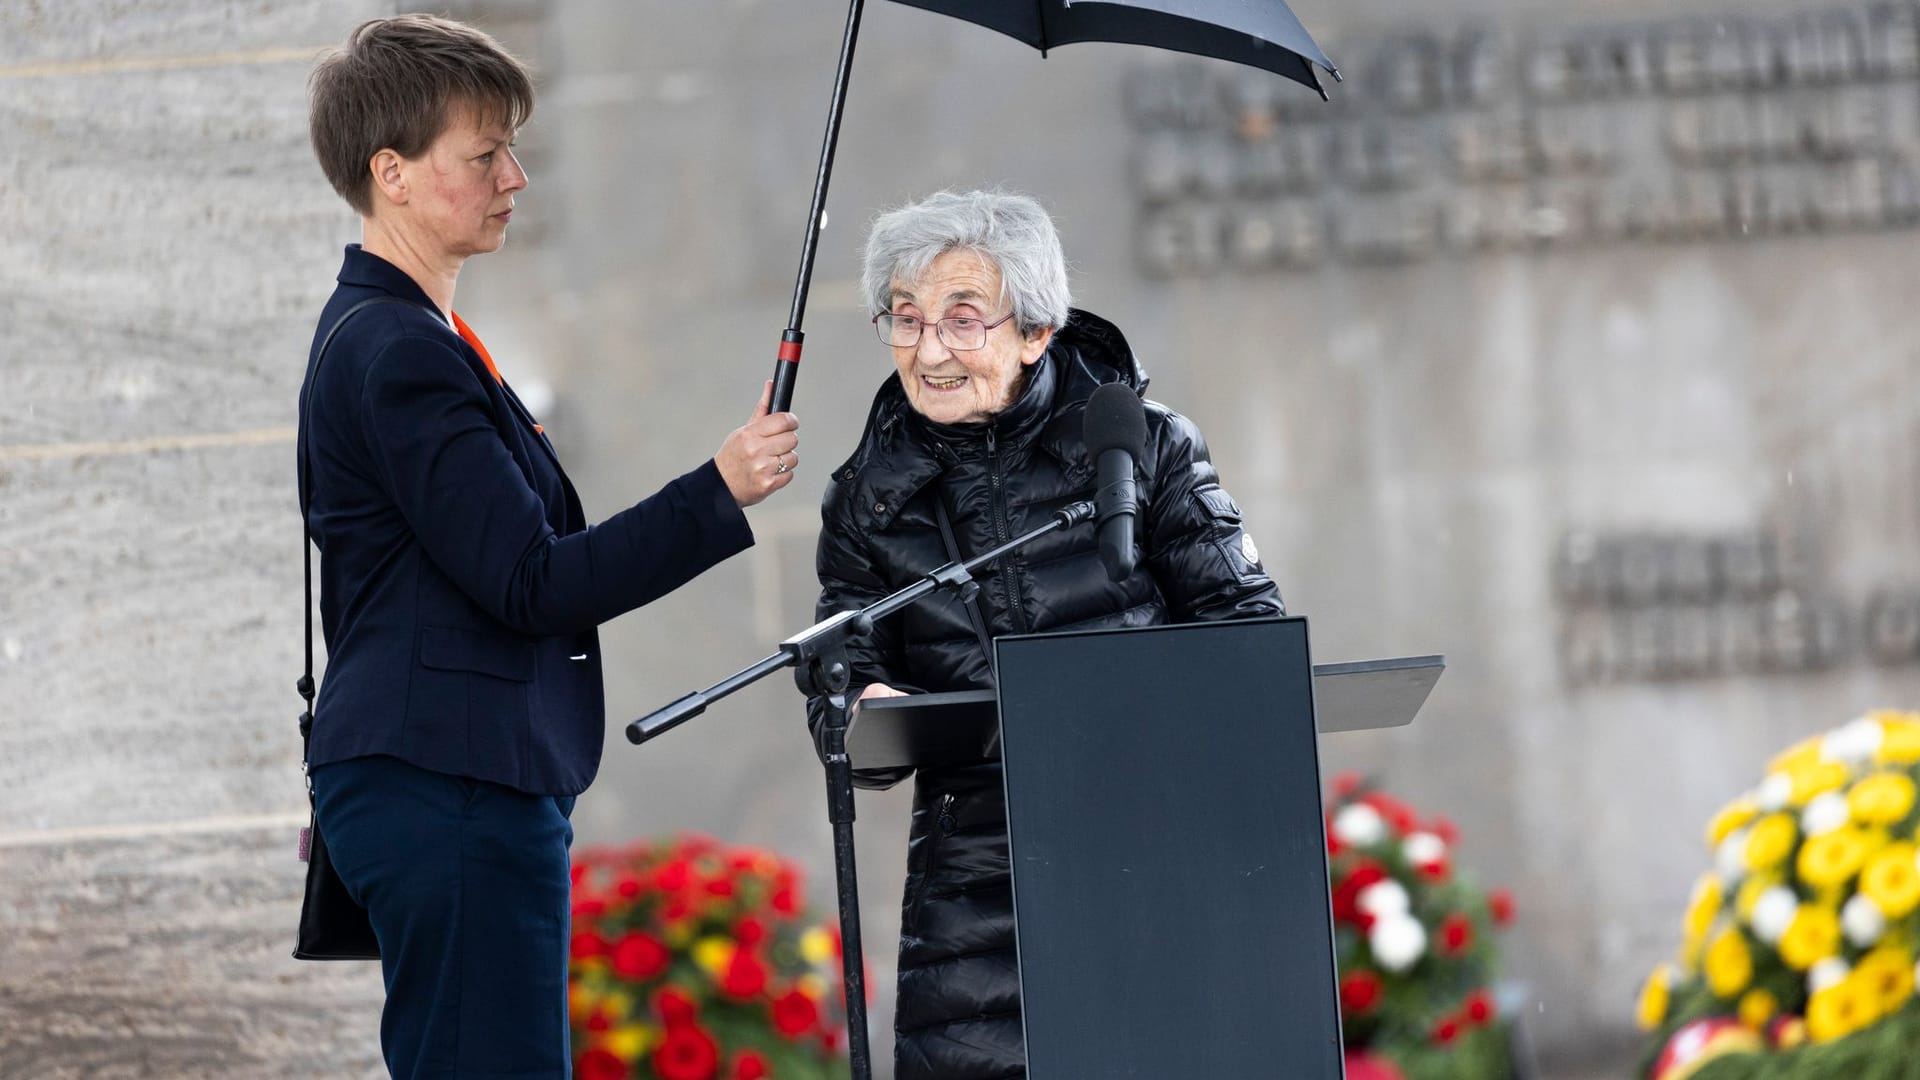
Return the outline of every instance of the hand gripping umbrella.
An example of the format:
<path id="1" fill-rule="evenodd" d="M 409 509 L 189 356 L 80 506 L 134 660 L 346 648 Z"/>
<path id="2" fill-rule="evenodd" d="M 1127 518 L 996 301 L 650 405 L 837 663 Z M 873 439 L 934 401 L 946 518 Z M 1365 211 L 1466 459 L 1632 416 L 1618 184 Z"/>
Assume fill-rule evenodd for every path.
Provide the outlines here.
<path id="1" fill-rule="evenodd" d="M 1093 41 L 1139 44 L 1227 60 L 1267 70 L 1301 83 L 1326 97 L 1313 68 L 1317 65 L 1339 80 L 1339 73 L 1282 0 L 896 0 L 910 6 L 956 17 L 1009 35 L 1045 53 L 1054 46 Z M 788 324 L 778 350 L 771 407 L 774 412 L 789 410 L 804 338 L 801 327 L 864 0 L 851 0 Z"/>

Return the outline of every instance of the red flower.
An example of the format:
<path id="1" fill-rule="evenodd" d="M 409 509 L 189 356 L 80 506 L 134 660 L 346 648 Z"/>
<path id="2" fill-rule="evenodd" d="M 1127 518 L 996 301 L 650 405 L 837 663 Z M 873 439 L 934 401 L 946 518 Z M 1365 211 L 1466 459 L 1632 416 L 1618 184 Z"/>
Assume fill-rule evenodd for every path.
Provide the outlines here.
<path id="1" fill-rule="evenodd" d="M 1341 800 L 1346 800 L 1352 797 L 1360 788 L 1362 780 L 1358 772 L 1344 771 L 1334 777 L 1332 783 L 1332 789 L 1337 798 Z"/>
<path id="2" fill-rule="evenodd" d="M 652 1065 L 661 1080 L 713 1080 L 718 1070 L 719 1060 L 718 1046 L 712 1036 L 694 1023 L 669 1028 L 664 1041 L 652 1054 Z"/>
<path id="3" fill-rule="evenodd" d="M 771 1076 L 771 1070 L 764 1056 L 752 1049 L 742 1049 L 736 1057 L 732 1080 L 765 1080 Z"/>
<path id="4" fill-rule="evenodd" d="M 742 947 L 736 949 L 720 982 L 722 992 L 736 999 L 750 998 L 765 989 L 768 977 L 767 969 L 750 948 Z"/>
<path id="5" fill-rule="evenodd" d="M 587 861 L 577 861 L 569 868 L 570 883 L 573 888 L 577 889 L 581 886 L 590 865 Z"/>
<path id="6" fill-rule="evenodd" d="M 615 885 L 615 892 L 622 898 L 631 900 L 639 896 L 646 886 L 637 874 L 631 871 L 626 871 L 618 878 Z"/>
<path id="7" fill-rule="evenodd" d="M 697 1007 L 693 1000 L 682 992 L 672 987 L 664 987 L 653 998 L 653 1010 L 660 1016 L 664 1025 L 669 1029 L 693 1024 L 697 1017 Z"/>
<path id="8" fill-rule="evenodd" d="M 750 946 L 758 944 L 765 939 L 766 931 L 764 924 L 759 920 L 751 916 L 745 916 L 736 923 L 734 930 L 734 935 L 741 945 Z"/>
<path id="9" fill-rule="evenodd" d="M 1396 833 L 1404 834 L 1414 831 L 1417 827 L 1417 816 L 1408 805 L 1383 793 L 1377 792 L 1369 792 L 1356 800 L 1372 806 L 1388 823 Z"/>
<path id="10" fill-rule="evenodd" d="M 1505 925 L 1511 923 L 1515 916 L 1515 903 L 1511 892 L 1504 888 L 1497 888 L 1490 891 L 1487 898 L 1491 915 L 1496 924 Z"/>
<path id="11" fill-rule="evenodd" d="M 708 880 L 705 884 L 705 889 L 708 894 L 718 897 L 730 897 L 734 895 L 735 889 L 733 881 L 728 878 L 716 877 Z"/>
<path id="12" fill-rule="evenodd" d="M 675 895 L 661 908 L 661 918 L 668 922 L 677 922 L 690 917 L 693 913 L 693 907 L 691 903 L 685 896 Z"/>
<path id="13" fill-rule="evenodd" d="M 797 893 L 792 882 L 783 882 L 776 887 L 769 901 L 771 907 L 777 913 L 790 916 L 798 913 L 799 907 Z"/>
<path id="14" fill-rule="evenodd" d="M 612 948 L 611 965 L 614 971 L 624 977 L 640 980 L 650 979 L 664 972 L 670 964 L 671 954 L 663 943 L 643 931 L 633 931 L 622 937 Z"/>
<path id="15" fill-rule="evenodd" d="M 605 914 L 607 910 L 607 904 L 604 899 L 596 896 L 580 896 L 574 900 L 571 910 L 573 918 L 577 920 L 596 918 Z"/>
<path id="16" fill-rule="evenodd" d="M 1339 989 L 1342 1008 L 1353 1015 L 1363 1015 L 1377 1004 L 1382 992 L 1382 983 L 1378 976 L 1369 971 L 1360 970 L 1352 972 L 1341 979 Z"/>
<path id="17" fill-rule="evenodd" d="M 819 1022 L 820 1014 L 818 1004 L 802 991 L 795 989 L 774 999 L 770 1006 L 771 1017 L 777 1032 L 790 1039 L 797 1038 L 812 1028 Z"/>
<path id="18" fill-rule="evenodd" d="M 685 888 L 689 883 L 691 876 L 691 868 L 684 859 L 676 859 L 663 865 L 654 872 L 654 883 L 657 889 L 668 892 L 674 892 Z"/>
<path id="19" fill-rule="evenodd" d="M 609 1011 L 602 1009 L 598 1009 L 589 1015 L 584 1025 L 587 1031 L 598 1033 L 610 1030 L 613 1025 L 613 1017 Z"/>
<path id="20" fill-rule="evenodd" d="M 1484 1025 L 1493 1019 L 1496 1011 L 1495 1004 L 1491 996 L 1485 989 L 1475 991 L 1468 996 L 1462 1007 L 1462 1014 L 1467 1021 L 1476 1025 Z"/>
<path id="21" fill-rule="evenodd" d="M 1457 955 L 1470 948 L 1473 938 L 1473 929 L 1471 921 L 1462 913 L 1452 913 L 1444 918 L 1439 928 L 1440 946 L 1443 953 L 1450 955 Z"/>
<path id="22" fill-rule="evenodd" d="M 1446 1016 L 1439 1020 L 1433 1027 L 1430 1034 L 1433 1041 L 1440 1045 L 1449 1045 L 1457 1039 L 1461 1032 L 1461 1026 L 1459 1020 L 1456 1016 Z"/>
<path id="23" fill-rule="evenodd" d="M 602 956 L 608 952 L 608 944 L 602 936 L 592 931 L 582 931 L 572 935 L 570 945 L 570 954 L 574 959 L 579 960 Z"/>
<path id="24" fill-rule="evenodd" d="M 1450 864 L 1443 858 L 1430 862 L 1418 864 L 1416 868 L 1420 875 L 1429 881 L 1438 884 L 1444 883 L 1450 875 Z"/>
<path id="25" fill-rule="evenodd" d="M 588 1050 L 578 1058 L 575 1072 L 578 1080 L 628 1080 L 631 1074 L 627 1063 L 617 1056 L 604 1048 L 594 1048 Z"/>
<path id="26" fill-rule="evenodd" d="M 1388 878 L 1385 869 L 1377 863 L 1363 859 L 1336 885 L 1331 896 L 1332 912 L 1335 920 L 1359 925 L 1365 928 L 1371 924 L 1372 917 L 1361 912 L 1357 906 L 1357 897 L 1362 890 Z"/>

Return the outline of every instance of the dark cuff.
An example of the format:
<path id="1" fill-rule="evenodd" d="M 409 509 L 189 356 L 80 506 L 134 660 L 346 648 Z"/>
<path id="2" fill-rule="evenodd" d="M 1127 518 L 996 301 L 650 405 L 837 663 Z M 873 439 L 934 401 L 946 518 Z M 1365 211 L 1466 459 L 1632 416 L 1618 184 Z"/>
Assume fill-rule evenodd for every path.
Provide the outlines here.
<path id="1" fill-rule="evenodd" d="M 732 554 L 753 546 L 755 539 L 744 512 L 727 486 L 714 460 L 710 459 L 682 478 L 688 486 L 689 503 L 701 511 L 714 528 L 713 543 Z"/>

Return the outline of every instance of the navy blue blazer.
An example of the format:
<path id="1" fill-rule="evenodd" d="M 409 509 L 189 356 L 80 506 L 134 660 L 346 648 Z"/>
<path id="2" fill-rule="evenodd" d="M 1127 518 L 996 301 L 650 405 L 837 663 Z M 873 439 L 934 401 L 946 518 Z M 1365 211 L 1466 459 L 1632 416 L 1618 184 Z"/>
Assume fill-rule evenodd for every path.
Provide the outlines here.
<path id="1" fill-rule="evenodd" d="M 664 595 L 754 542 L 745 518 L 711 460 L 606 521 L 589 526 L 574 489 L 530 414 L 404 272 L 352 244 L 317 328 L 301 393 L 302 447 L 310 456 L 310 527 L 320 551 L 321 615 L 328 656 L 309 747 L 311 765 L 382 753 L 434 771 L 492 781 L 534 794 L 574 795 L 588 787 L 601 757 L 605 720 L 598 624 Z M 355 303 L 384 294 L 411 302 L 371 304 L 340 329 L 315 380 L 314 356 L 327 330 Z"/>

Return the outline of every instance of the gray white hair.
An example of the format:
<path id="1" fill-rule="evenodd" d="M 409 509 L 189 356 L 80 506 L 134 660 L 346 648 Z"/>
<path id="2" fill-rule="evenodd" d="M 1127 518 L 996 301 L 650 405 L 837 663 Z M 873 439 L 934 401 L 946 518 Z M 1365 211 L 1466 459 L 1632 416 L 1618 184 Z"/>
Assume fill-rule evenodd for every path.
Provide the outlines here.
<path id="1" fill-rule="evenodd" d="M 1071 301 L 1064 257 L 1057 231 L 1049 215 L 1035 199 L 1015 193 L 979 190 L 961 193 L 942 191 L 881 214 L 873 224 L 865 245 L 862 282 L 872 316 L 891 310 L 894 282 L 917 282 L 939 256 L 954 249 L 970 249 L 994 265 L 1002 276 L 1002 302 L 1010 301 L 1013 314 L 1022 333 L 1029 336 L 1044 329 L 1058 329 L 1066 324 Z"/>

